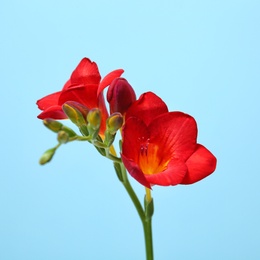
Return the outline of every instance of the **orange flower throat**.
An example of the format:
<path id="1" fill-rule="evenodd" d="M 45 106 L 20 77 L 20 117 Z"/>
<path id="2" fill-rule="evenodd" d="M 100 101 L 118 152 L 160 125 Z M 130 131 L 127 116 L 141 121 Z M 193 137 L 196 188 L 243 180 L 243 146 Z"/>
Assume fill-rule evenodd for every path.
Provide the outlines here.
<path id="1" fill-rule="evenodd" d="M 145 142 L 143 137 L 140 140 L 141 144 L 140 145 L 139 162 L 139 165 L 141 169 L 144 174 L 150 174 L 148 175 L 155 174 L 161 172 L 162 172 L 166 169 L 169 162 L 169 159 L 163 157 L 161 153 L 157 144 L 150 143 L 150 139 L 148 138 Z"/>

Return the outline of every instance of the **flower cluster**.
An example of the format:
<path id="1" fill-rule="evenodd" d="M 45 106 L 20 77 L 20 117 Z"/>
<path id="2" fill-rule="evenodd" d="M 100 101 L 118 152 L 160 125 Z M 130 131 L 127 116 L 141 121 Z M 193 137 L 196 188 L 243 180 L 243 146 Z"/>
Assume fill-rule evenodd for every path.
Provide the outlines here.
<path id="1" fill-rule="evenodd" d="M 152 185 L 160 185 L 165 186 L 181 184 L 192 184 L 210 175 L 216 169 L 216 157 L 206 148 L 197 142 L 197 124 L 193 117 L 181 112 L 169 112 L 165 102 L 155 94 L 151 92 L 144 93 L 137 100 L 134 90 L 126 79 L 122 78 L 123 70 L 119 69 L 110 72 L 102 80 L 96 63 L 84 57 L 71 75 L 61 91 L 48 95 L 37 101 L 37 105 L 42 112 L 37 117 L 43 119 L 45 125 L 58 134 L 59 143 L 65 143 L 69 140 L 84 139 L 92 143 L 101 154 L 115 161 L 121 161 L 131 176 L 144 186 L 150 189 Z M 115 135 L 119 129 L 122 134 L 122 142 L 120 152 L 121 156 L 119 159 L 113 151 L 113 143 Z M 57 120 L 68 118 L 77 125 L 82 134 L 82 138 L 78 137 L 74 131 L 64 126 Z M 43 164 L 50 160 L 53 154 L 49 151 L 42 160 Z M 107 109 L 103 91 L 107 86 L 107 102 L 109 106 L 109 113 Z"/>

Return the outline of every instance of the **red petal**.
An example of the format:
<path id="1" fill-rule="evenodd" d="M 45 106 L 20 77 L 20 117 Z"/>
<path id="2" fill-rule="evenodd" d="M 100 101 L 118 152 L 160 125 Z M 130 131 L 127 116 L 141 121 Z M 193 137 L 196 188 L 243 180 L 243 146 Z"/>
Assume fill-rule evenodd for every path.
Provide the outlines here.
<path id="1" fill-rule="evenodd" d="M 118 69 L 116 70 L 115 70 L 107 74 L 101 81 L 98 88 L 97 94 L 99 97 L 99 95 L 104 89 L 105 88 L 110 85 L 112 81 L 116 78 L 120 77 L 123 74 L 124 70 L 122 69 Z"/>
<path id="2" fill-rule="evenodd" d="M 72 86 L 62 92 L 59 99 L 58 104 L 61 105 L 68 101 L 75 101 L 84 105 L 90 109 L 93 108 L 98 107 L 97 97 L 96 93 L 97 89 L 97 85 L 75 85 L 77 86 Z"/>
<path id="3" fill-rule="evenodd" d="M 58 105 L 58 100 L 61 92 L 58 92 L 51 94 L 44 97 L 38 100 L 36 103 L 38 106 L 38 107 L 40 110 L 44 110 L 52 106 L 57 105 Z"/>
<path id="4" fill-rule="evenodd" d="M 138 100 L 134 102 L 131 106 L 127 111 L 126 116 L 126 120 L 130 117 L 137 117 L 144 121 L 147 126 L 155 117 L 164 113 L 168 112 L 168 109 L 166 105 L 163 101 L 163 100 L 153 93 L 152 92 L 148 92 L 143 94 L 142 94 Z"/>
<path id="5" fill-rule="evenodd" d="M 98 108 L 100 109 L 102 117 L 101 120 L 100 132 L 102 136 L 103 135 L 106 129 L 106 121 L 108 117 L 108 114 L 106 106 L 103 95 L 100 95 L 98 99 Z"/>
<path id="6" fill-rule="evenodd" d="M 57 105 L 55 106 L 50 107 L 45 110 L 40 114 L 37 117 L 40 119 L 52 118 L 53 119 L 67 119 L 67 117 L 63 111 L 61 107 L 62 106 Z"/>
<path id="7" fill-rule="evenodd" d="M 146 178 L 149 183 L 153 185 L 158 185 L 165 186 L 176 185 L 181 183 L 184 177 L 187 172 L 187 167 L 183 161 L 178 159 L 173 158 L 169 163 L 167 168 L 165 171 L 158 173 L 149 175 L 145 175 Z"/>
<path id="8" fill-rule="evenodd" d="M 149 183 L 146 179 L 144 175 L 137 164 L 133 161 L 134 160 L 129 159 L 122 154 L 121 157 L 124 164 L 130 175 L 140 183 L 146 187 L 148 188 L 152 188 L 151 187 Z"/>
<path id="9" fill-rule="evenodd" d="M 71 84 L 99 84 L 101 77 L 96 63 L 95 62 L 91 62 L 91 60 L 87 58 L 83 58 L 80 62 L 76 68 L 72 73 L 70 78 L 71 82 Z"/>
<path id="10" fill-rule="evenodd" d="M 159 148 L 158 153 L 161 158 L 178 158 L 182 160 L 182 161 L 186 161 L 196 149 L 197 127 L 196 122 L 193 117 L 181 112 L 169 112 L 157 117 L 148 127 L 150 134 L 150 143 L 157 144 Z"/>
<path id="11" fill-rule="evenodd" d="M 201 180 L 211 174 L 215 170 L 217 161 L 214 155 L 207 149 L 203 146 L 199 144 L 198 143 L 196 151 L 190 156 L 190 157 L 186 162 L 186 164 L 188 168 L 188 172 L 182 182 L 182 184 L 191 184 Z"/>
<path id="12" fill-rule="evenodd" d="M 130 159 L 134 160 L 137 164 L 139 160 L 139 158 L 140 148 L 141 144 L 149 138 L 149 133 L 147 127 L 140 119 L 133 117 L 134 118 L 129 118 L 126 122 L 123 128 L 122 133 L 123 138 L 122 151 L 123 155 Z"/>

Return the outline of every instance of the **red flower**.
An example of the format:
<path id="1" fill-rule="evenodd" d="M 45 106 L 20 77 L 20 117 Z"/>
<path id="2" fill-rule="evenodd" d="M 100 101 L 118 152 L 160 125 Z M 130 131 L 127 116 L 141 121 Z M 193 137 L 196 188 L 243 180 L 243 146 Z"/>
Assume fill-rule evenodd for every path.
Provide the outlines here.
<path id="1" fill-rule="evenodd" d="M 164 102 L 157 96 L 151 92 L 142 95 L 129 109 L 126 114 L 126 122 L 123 128 L 122 160 L 130 175 L 143 185 L 149 188 L 153 185 L 160 185 L 165 186 L 181 184 L 192 184 L 206 177 L 214 171 L 216 167 L 216 159 L 212 153 L 203 146 L 197 143 L 197 127 L 196 122 L 193 117 L 181 112 L 169 112 Z"/>
<path id="2" fill-rule="evenodd" d="M 75 101 L 85 106 L 90 109 L 94 108 L 99 107 L 102 113 L 102 117 L 101 132 L 103 132 L 105 128 L 105 122 L 108 115 L 105 104 L 103 95 L 101 92 L 98 96 L 98 91 L 99 85 L 105 86 L 109 85 L 115 78 L 120 77 L 123 72 L 122 68 L 111 72 L 101 80 L 101 77 L 97 66 L 95 62 L 91 62 L 88 58 L 83 58 L 76 68 L 72 73 L 70 79 L 66 83 L 61 91 L 48 95 L 37 101 L 37 104 L 40 110 L 44 110 L 38 116 L 38 118 L 43 119 L 49 118 L 56 119 L 66 119 L 67 117 L 63 111 L 62 106 L 65 102 L 70 101 Z"/>

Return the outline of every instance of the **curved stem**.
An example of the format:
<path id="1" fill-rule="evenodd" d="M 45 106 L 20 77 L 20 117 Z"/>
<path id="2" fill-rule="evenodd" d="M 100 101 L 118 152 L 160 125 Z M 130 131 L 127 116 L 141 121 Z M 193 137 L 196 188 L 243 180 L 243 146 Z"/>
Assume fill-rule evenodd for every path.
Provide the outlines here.
<path id="1" fill-rule="evenodd" d="M 125 168 L 121 162 L 121 167 L 123 180 L 123 184 L 131 199 L 135 207 L 142 222 L 142 224 L 145 218 L 144 210 L 140 202 L 131 185 L 128 179 L 127 174 Z"/>
<path id="2" fill-rule="evenodd" d="M 121 172 L 121 178 L 120 179 L 126 190 L 134 205 L 141 220 L 143 226 L 145 242 L 146 254 L 146 260 L 153 260 L 153 250 L 152 231 L 152 226 L 153 204 L 153 200 L 151 196 L 151 192 L 150 189 L 146 189 L 146 194 L 145 198 L 144 209 L 142 206 L 139 200 L 128 179 L 126 170 L 122 161 L 118 164 L 120 164 Z M 116 152 L 115 152 L 114 148 L 109 150 L 114 156 L 116 156 Z"/>
<path id="3" fill-rule="evenodd" d="M 136 209 L 141 220 L 143 226 L 145 242 L 146 254 L 146 260 L 153 260 L 153 251 L 152 230 L 152 225 L 153 205 L 153 201 L 151 197 L 150 190 L 147 189 L 146 192 L 148 194 L 148 198 L 146 194 L 145 201 L 145 208 L 144 210 L 140 202 L 131 185 L 128 180 L 126 171 L 124 166 L 121 163 L 122 174 L 123 180 L 123 184 L 129 195 Z"/>

